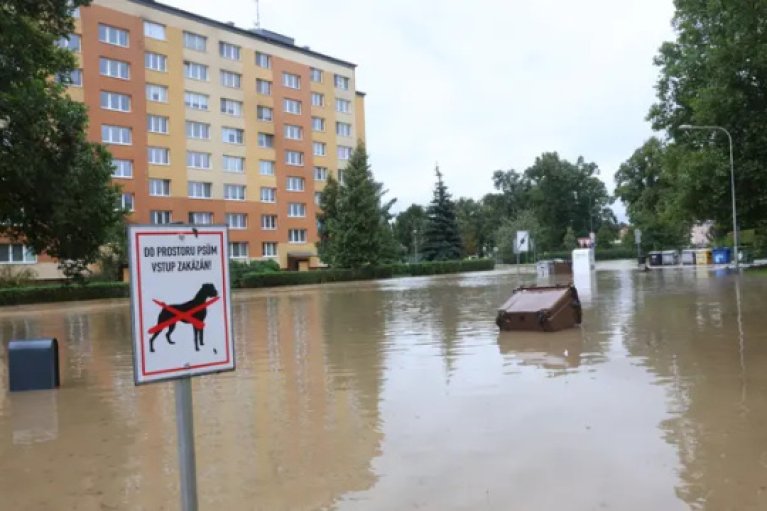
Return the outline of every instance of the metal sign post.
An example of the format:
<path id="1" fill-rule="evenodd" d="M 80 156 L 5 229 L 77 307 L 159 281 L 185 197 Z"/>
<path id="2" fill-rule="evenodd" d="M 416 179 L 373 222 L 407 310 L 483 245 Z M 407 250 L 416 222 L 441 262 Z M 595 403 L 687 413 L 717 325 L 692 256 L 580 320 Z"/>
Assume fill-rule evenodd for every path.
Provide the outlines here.
<path id="1" fill-rule="evenodd" d="M 641 237 L 642 233 L 640 229 L 635 229 L 634 233 L 636 246 L 637 246 L 637 259 L 638 263 L 641 256 L 641 250 L 640 246 L 641 242 Z"/>
<path id="2" fill-rule="evenodd" d="M 529 231 L 516 231 L 516 237 L 515 248 L 516 258 L 517 270 L 518 276 L 520 273 L 520 254 L 523 252 L 527 253 L 529 250 Z"/>
<path id="3" fill-rule="evenodd" d="M 128 230 L 134 370 L 134 380 L 137 385 L 174 379 L 181 504 L 182 511 L 198 511 L 196 476 L 191 377 L 235 369 L 235 356 L 232 329 L 229 278 L 228 230 L 226 226 L 218 225 L 199 226 L 167 224 L 147 226 L 129 225 Z"/>

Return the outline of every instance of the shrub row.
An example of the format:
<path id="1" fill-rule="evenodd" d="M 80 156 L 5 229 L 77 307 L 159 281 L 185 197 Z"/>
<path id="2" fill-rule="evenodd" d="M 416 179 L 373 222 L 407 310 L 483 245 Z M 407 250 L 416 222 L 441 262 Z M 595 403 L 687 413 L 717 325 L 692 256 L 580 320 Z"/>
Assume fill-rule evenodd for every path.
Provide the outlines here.
<path id="1" fill-rule="evenodd" d="M 268 273 L 253 272 L 244 274 L 238 282 L 238 287 L 251 288 L 314 284 L 391 278 L 397 276 L 412 276 L 442 274 L 475 271 L 485 271 L 495 269 L 493 260 L 481 259 L 483 260 L 431 262 L 427 262 L 412 264 L 394 264 L 363 268 L 354 270 L 350 269 L 328 269 L 303 272 L 290 272 Z"/>
<path id="2" fill-rule="evenodd" d="M 129 288 L 127 283 L 119 282 L 95 282 L 84 286 L 79 285 L 61 286 L 63 285 L 9 288 L 0 289 L 0 306 L 19 305 L 36 303 L 113 298 L 124 298 L 129 296 Z"/>
<path id="3" fill-rule="evenodd" d="M 595 252 L 595 260 L 602 260 L 633 259 L 637 257 L 636 248 L 621 248 L 601 249 L 597 248 Z M 572 257 L 572 251 L 560 250 L 562 251 L 553 251 L 538 253 L 538 260 L 551 259 L 563 259 L 570 260 Z"/>

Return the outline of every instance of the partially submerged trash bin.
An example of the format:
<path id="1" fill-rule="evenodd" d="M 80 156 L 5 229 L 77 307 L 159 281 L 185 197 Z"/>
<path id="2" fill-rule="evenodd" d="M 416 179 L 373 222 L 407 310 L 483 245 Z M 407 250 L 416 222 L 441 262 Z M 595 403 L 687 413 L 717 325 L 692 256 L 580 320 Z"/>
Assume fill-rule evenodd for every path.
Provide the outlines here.
<path id="1" fill-rule="evenodd" d="M 681 260 L 682 265 L 696 265 L 696 251 L 692 249 L 686 249 L 682 251 Z"/>
<path id="2" fill-rule="evenodd" d="M 524 286 L 516 289 L 511 296 L 499 309 L 497 314 L 496 323 L 501 330 L 526 330 L 551 332 L 569 328 L 581 323 L 582 312 L 577 290 L 571 285 L 559 285 L 555 286 L 529 287 Z"/>
<path id="3" fill-rule="evenodd" d="M 650 252 L 649 253 L 649 265 L 652 266 L 662 266 L 663 263 L 662 258 L 662 253 L 659 251 L 652 251 Z"/>
<path id="4" fill-rule="evenodd" d="M 60 383 L 59 374 L 58 341 L 54 338 L 46 339 L 22 340 L 11 340 L 8 345 L 9 385 L 9 391 L 15 391 L 49 389 L 57 388 Z"/>
<path id="5" fill-rule="evenodd" d="M 554 273 L 553 270 L 553 262 L 548 260 L 537 261 L 536 265 L 537 277 L 547 277 Z"/>
<path id="6" fill-rule="evenodd" d="M 729 247 L 723 247 L 719 248 L 714 248 L 712 252 L 713 254 L 713 264 L 729 264 L 731 260 L 731 255 Z"/>
<path id="7" fill-rule="evenodd" d="M 678 252 L 674 250 L 668 250 L 662 252 L 662 264 L 665 266 L 672 266 L 678 264 L 679 260 L 678 261 L 679 256 Z"/>
<path id="8" fill-rule="evenodd" d="M 695 260 L 697 265 L 708 265 L 712 264 L 712 253 L 711 249 L 696 249 Z"/>

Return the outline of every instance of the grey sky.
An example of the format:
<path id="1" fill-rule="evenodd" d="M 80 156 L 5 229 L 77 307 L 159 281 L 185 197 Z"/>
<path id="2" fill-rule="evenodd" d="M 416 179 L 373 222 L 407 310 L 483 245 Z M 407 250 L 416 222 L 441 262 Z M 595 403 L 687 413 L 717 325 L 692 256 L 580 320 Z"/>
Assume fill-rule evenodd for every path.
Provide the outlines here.
<path id="1" fill-rule="evenodd" d="M 294 36 L 296 43 L 358 64 L 357 87 L 368 93 L 366 113 L 368 146 L 375 174 L 398 200 L 398 211 L 413 202 L 426 203 L 431 199 L 434 164 L 437 160 L 453 195 L 478 198 L 492 190 L 491 175 L 495 169 L 526 169 L 542 151 L 557 151 L 569 160 L 581 155 L 600 166 L 602 177 L 612 191 L 614 171 L 652 132 L 644 118 L 653 99 L 657 71 L 651 62 L 661 43 L 672 38 L 673 0 L 480 0 L 472 2 L 457 0 L 261 0 L 261 27 Z M 254 0 L 160 0 L 205 16 L 250 28 L 256 18 Z M 616 207 L 620 218 L 624 208 Z"/>

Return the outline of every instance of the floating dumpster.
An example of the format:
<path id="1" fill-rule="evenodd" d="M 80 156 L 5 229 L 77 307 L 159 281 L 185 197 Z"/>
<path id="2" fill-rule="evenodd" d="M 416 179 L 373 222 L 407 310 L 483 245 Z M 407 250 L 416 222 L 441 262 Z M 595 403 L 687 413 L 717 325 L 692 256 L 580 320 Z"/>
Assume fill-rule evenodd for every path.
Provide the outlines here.
<path id="1" fill-rule="evenodd" d="M 682 265 L 696 265 L 696 251 L 691 249 L 686 249 L 682 251 L 681 257 L 681 261 Z"/>
<path id="2" fill-rule="evenodd" d="M 571 262 L 562 260 L 543 260 L 537 262 L 536 265 L 537 273 L 538 277 L 547 277 L 551 275 L 565 275 L 572 274 L 572 267 Z"/>
<path id="3" fill-rule="evenodd" d="M 582 311 L 577 291 L 572 285 L 559 285 L 555 286 L 525 287 L 517 288 L 506 302 L 499 308 L 496 323 L 501 330 L 541 331 L 550 332 L 572 327 L 581 323 Z"/>
<path id="4" fill-rule="evenodd" d="M 652 266 L 662 266 L 663 262 L 662 261 L 662 253 L 659 251 L 652 251 L 648 253 L 649 257 L 649 265 Z"/>
<path id="5" fill-rule="evenodd" d="M 731 252 L 729 247 L 723 247 L 719 248 L 714 248 L 712 252 L 713 254 L 713 264 L 729 264 L 731 261 Z"/>
<path id="6" fill-rule="evenodd" d="M 712 251 L 709 249 L 697 249 L 695 256 L 695 261 L 697 265 L 708 265 L 712 264 Z"/>
<path id="7" fill-rule="evenodd" d="M 667 266 L 671 266 L 675 265 L 679 263 L 679 255 L 677 251 L 673 250 L 669 250 L 661 252 L 662 258 L 662 265 Z"/>

